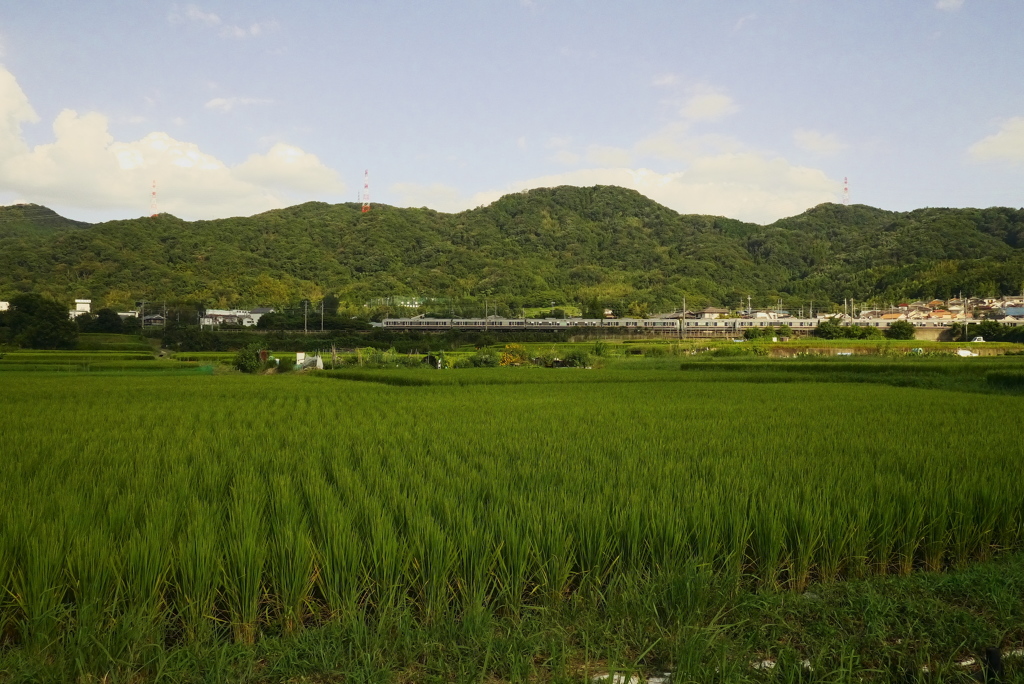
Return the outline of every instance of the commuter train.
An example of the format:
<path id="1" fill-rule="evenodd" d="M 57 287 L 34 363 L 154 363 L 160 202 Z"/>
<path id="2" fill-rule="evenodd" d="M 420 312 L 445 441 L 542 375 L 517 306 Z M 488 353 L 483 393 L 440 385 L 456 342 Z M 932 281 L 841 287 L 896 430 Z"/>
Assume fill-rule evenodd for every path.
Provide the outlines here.
<path id="1" fill-rule="evenodd" d="M 501 318 L 497 317 L 440 319 L 421 317 L 409 318 L 386 318 L 378 325 L 386 329 L 402 331 L 443 331 L 452 329 L 471 330 L 518 331 L 552 331 L 574 329 L 601 328 L 627 332 L 636 331 L 693 334 L 697 336 L 708 335 L 742 334 L 747 328 L 763 328 L 787 325 L 796 333 L 808 333 L 825 319 L 784 318 L 775 320 L 758 318 L 752 319 L 685 319 L 685 329 L 681 330 L 680 319 L 640 319 L 620 318 L 598 319 L 569 318 L 561 319 Z M 885 329 L 896 321 L 885 319 L 857 319 L 852 321 L 839 322 L 843 325 L 855 325 Z M 943 321 L 910 320 L 915 327 L 946 327 L 951 322 Z"/>
<path id="2" fill-rule="evenodd" d="M 678 321 L 671 319 L 587 319 L 577 318 L 555 319 L 551 318 L 543 319 L 512 319 L 495 317 L 454 319 L 417 318 L 384 319 L 380 326 L 386 329 L 402 330 L 441 331 L 452 329 L 511 331 L 540 331 L 563 330 L 575 328 L 605 328 L 629 330 L 655 330 L 674 331 L 679 329 Z"/>

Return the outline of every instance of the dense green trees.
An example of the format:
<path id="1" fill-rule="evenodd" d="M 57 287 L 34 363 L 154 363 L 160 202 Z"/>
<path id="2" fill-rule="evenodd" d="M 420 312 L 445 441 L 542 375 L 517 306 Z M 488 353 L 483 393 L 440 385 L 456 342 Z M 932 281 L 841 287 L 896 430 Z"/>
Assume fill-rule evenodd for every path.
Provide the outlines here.
<path id="1" fill-rule="evenodd" d="M 819 323 L 812 332 L 812 335 L 824 339 L 880 339 L 883 335 L 880 329 L 872 326 L 863 326 L 855 325 L 845 326 L 840 324 L 837 319 L 826 319 Z M 899 339 L 912 339 L 913 335 L 909 338 L 896 338 Z"/>
<path id="2" fill-rule="evenodd" d="M 915 338 L 916 333 L 916 329 L 914 325 L 906 321 L 899 320 L 892 323 L 886 330 L 884 334 L 887 339 L 900 340 L 911 340 Z"/>
<path id="3" fill-rule="evenodd" d="M 1024 327 L 1016 326 L 1007 326 L 995 321 L 988 320 L 980 323 L 968 323 L 966 331 L 961 323 L 953 323 L 950 327 L 951 340 L 968 341 L 979 335 L 986 341 L 998 341 L 1024 343 Z"/>
<path id="4" fill-rule="evenodd" d="M 40 349 L 67 349 L 74 348 L 77 342 L 78 328 L 69 318 L 68 309 L 59 303 L 37 294 L 21 294 L 11 300 L 9 311 L 0 312 L 0 342 L 16 346 Z"/>
<path id="5" fill-rule="evenodd" d="M 781 298 L 788 309 L 823 302 L 946 298 L 957 292 L 977 295 L 1018 293 L 1024 286 L 1024 209 L 924 209 L 902 214 L 861 206 L 823 205 L 764 227 L 718 217 L 681 215 L 623 187 L 543 188 L 506 196 L 489 206 L 455 214 L 379 205 L 364 215 L 356 204 L 309 203 L 248 217 L 187 223 L 168 215 L 82 227 L 43 209 L 21 214 L 7 225 L 20 227 L 0 234 L 0 299 L 33 290 L 63 301 L 88 295 L 101 307 L 122 308 L 141 298 L 217 308 L 256 306 L 288 307 L 304 299 L 327 302 L 327 313 L 377 298 L 436 297 L 436 308 L 460 315 L 480 315 L 485 299 L 497 311 L 571 303 L 593 315 L 607 308 L 638 313 L 677 308 L 685 296 L 688 306 L 735 305 L 752 295 L 755 306 L 772 305 Z"/>

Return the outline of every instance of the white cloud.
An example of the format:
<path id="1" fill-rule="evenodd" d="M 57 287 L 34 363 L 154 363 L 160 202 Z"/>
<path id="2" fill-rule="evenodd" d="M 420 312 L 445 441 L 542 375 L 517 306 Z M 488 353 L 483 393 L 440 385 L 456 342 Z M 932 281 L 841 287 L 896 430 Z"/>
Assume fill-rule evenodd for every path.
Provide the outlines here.
<path id="1" fill-rule="evenodd" d="M 652 85 L 656 87 L 667 87 L 675 85 L 678 81 L 678 79 L 676 75 L 672 73 L 667 73 L 656 76 L 652 81 Z"/>
<path id="2" fill-rule="evenodd" d="M 742 29 L 745 25 L 757 19 L 757 14 L 753 13 L 743 15 L 739 18 L 734 26 L 734 31 L 738 31 Z"/>
<path id="3" fill-rule="evenodd" d="M 737 111 L 737 107 L 730 97 L 720 92 L 708 91 L 706 92 L 699 92 L 690 98 L 682 108 L 681 114 L 688 119 L 695 121 L 714 121 Z"/>
<path id="4" fill-rule="evenodd" d="M 219 33 L 221 37 L 239 39 L 259 36 L 276 28 L 278 24 L 274 21 L 262 22 L 254 22 L 244 26 L 233 24 L 225 24 L 219 15 L 205 11 L 195 4 L 189 4 L 182 7 L 173 5 L 168 15 L 168 20 L 171 24 L 178 25 L 189 24 L 205 28 L 222 27 Z"/>
<path id="5" fill-rule="evenodd" d="M 698 135 L 692 134 L 692 123 L 685 121 L 671 122 L 655 133 L 637 142 L 634 146 L 634 153 L 640 156 L 647 156 L 678 161 L 690 161 L 705 155 L 740 151 L 744 147 L 738 140 L 731 136 L 715 133 Z"/>
<path id="6" fill-rule="evenodd" d="M 737 109 L 730 97 L 702 86 L 680 112 L 680 118 L 626 148 L 592 145 L 586 148 L 586 161 L 594 166 L 514 182 L 503 188 L 484 191 L 466 197 L 453 188 L 407 184 L 401 187 L 412 205 L 426 204 L 444 211 L 458 211 L 489 203 L 508 193 L 539 187 L 613 185 L 631 188 L 679 212 L 719 215 L 762 223 L 797 214 L 812 206 L 839 199 L 842 185 L 818 169 L 792 164 L 782 157 L 750 149 L 734 136 L 715 133 L 693 134 L 693 128 L 700 123 L 718 118 Z M 575 165 L 582 159 L 570 147 L 572 140 L 565 138 L 551 138 L 545 146 L 556 151 L 552 161 Z M 815 145 L 818 151 L 834 151 L 844 146 L 832 136 L 811 132 L 801 138 L 809 145 Z M 680 170 L 664 172 L 633 165 L 644 158 L 664 160 L 684 167 Z"/>
<path id="7" fill-rule="evenodd" d="M 165 132 L 154 132 L 138 140 L 127 142 L 115 141 L 109 131 L 107 118 L 100 114 L 63 110 L 53 123 L 54 142 L 29 148 L 21 134 L 21 125 L 38 119 L 13 76 L 0 66 L 0 193 L 12 193 L 38 203 L 85 209 L 115 209 L 139 216 L 148 206 L 148 191 L 153 179 L 157 180 L 161 210 L 187 218 L 211 218 L 250 214 L 302 201 L 346 193 L 345 187 L 336 174 L 313 155 L 291 145 L 277 144 L 266 155 L 254 154 L 241 164 L 230 166 L 191 143 L 175 139 Z"/>
<path id="8" fill-rule="evenodd" d="M 271 104 L 271 100 L 259 98 L 235 97 L 224 98 L 218 97 L 212 99 L 205 103 L 204 108 L 227 112 L 238 106 L 257 104 Z"/>
<path id="9" fill-rule="evenodd" d="M 1024 117 L 1014 117 L 1003 122 L 998 132 L 979 141 L 969 148 L 969 155 L 973 158 L 980 161 L 1001 161 L 1024 162 Z"/>
<path id="10" fill-rule="evenodd" d="M 702 158 L 683 171 L 663 173 L 644 168 L 594 168 L 577 170 L 514 182 L 503 188 L 481 192 L 468 197 L 462 196 L 455 188 L 439 185 L 426 186 L 409 183 L 392 186 L 405 206 L 429 206 L 441 211 L 455 212 L 491 203 L 506 194 L 539 187 L 611 185 L 630 188 L 681 213 L 720 215 L 760 223 L 769 223 L 783 217 L 795 215 L 823 202 L 836 201 L 841 189 L 841 184 L 830 179 L 820 170 L 790 164 L 785 159 L 749 153 L 720 155 Z"/>
<path id="11" fill-rule="evenodd" d="M 507 193 L 537 187 L 611 185 L 631 188 L 681 213 L 721 215 L 754 222 L 768 223 L 783 217 L 794 215 L 820 203 L 836 200 L 841 188 L 839 183 L 830 179 L 821 170 L 793 165 L 781 158 L 771 158 L 753 153 L 720 155 L 699 159 L 686 170 L 672 173 L 659 173 L 648 169 L 610 168 L 584 169 L 516 182 L 502 190 L 479 193 L 468 200 L 462 208 L 488 203 Z"/>
<path id="12" fill-rule="evenodd" d="M 578 163 L 580 159 L 579 155 L 567 149 L 560 149 L 550 158 L 554 161 L 560 164 L 569 165 L 574 165 Z"/>
<path id="13" fill-rule="evenodd" d="M 516 140 L 516 145 L 518 149 L 523 150 L 527 148 L 527 140 L 526 136 L 521 136 Z"/>
<path id="14" fill-rule="evenodd" d="M 456 188 L 440 184 L 434 184 L 424 185 L 412 183 L 398 183 L 390 186 L 390 191 L 397 196 L 396 206 L 413 207 L 422 207 L 426 206 L 442 212 L 457 212 L 470 207 L 469 200 L 463 199 Z"/>
<path id="15" fill-rule="evenodd" d="M 294 146 L 278 142 L 265 155 L 253 154 L 245 162 L 233 168 L 235 177 L 261 187 L 273 187 L 299 194 L 338 194 L 345 189 L 335 172 L 329 169 L 314 155 Z"/>
<path id="16" fill-rule="evenodd" d="M 622 148 L 593 145 L 588 148 L 586 157 L 589 162 L 603 167 L 611 167 L 628 166 L 632 164 L 633 155 L 630 151 Z"/>
<path id="17" fill-rule="evenodd" d="M 955 11 L 960 9 L 964 5 L 964 0 L 937 0 L 936 4 L 936 8 L 946 11 Z"/>
<path id="18" fill-rule="evenodd" d="M 815 130 L 798 129 L 793 135 L 794 139 L 798 147 L 810 153 L 825 156 L 829 156 L 837 154 L 845 149 L 849 146 L 842 142 L 833 134 L 824 134 Z"/>
<path id="19" fill-rule="evenodd" d="M 190 23 L 207 27 L 218 26 L 221 22 L 220 17 L 214 13 L 205 12 L 195 4 L 188 4 L 183 9 L 174 4 L 168 16 L 169 23 L 176 24 Z"/>
<path id="20" fill-rule="evenodd" d="M 23 123 L 35 123 L 39 121 L 38 116 L 12 74 L 0 66 L 0 159 L 21 153 L 27 148 L 21 136 L 21 127 Z"/>
<path id="21" fill-rule="evenodd" d="M 259 36 L 277 27 L 276 22 L 264 22 L 262 23 L 252 23 L 246 27 L 234 25 L 225 26 L 220 32 L 220 36 L 231 38 L 239 39 Z"/>

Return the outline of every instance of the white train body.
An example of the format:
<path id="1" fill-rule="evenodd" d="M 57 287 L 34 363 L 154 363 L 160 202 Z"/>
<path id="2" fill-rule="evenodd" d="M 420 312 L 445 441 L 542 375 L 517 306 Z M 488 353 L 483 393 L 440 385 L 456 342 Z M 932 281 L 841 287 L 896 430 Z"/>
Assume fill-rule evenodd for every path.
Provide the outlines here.
<path id="1" fill-rule="evenodd" d="M 417 317 L 413 318 L 389 318 L 382 321 L 381 328 L 402 331 L 443 331 L 453 329 L 470 330 L 519 331 L 555 331 L 559 330 L 597 328 L 627 331 L 681 332 L 679 319 L 640 319 L 620 318 L 598 319 L 569 318 L 563 319 L 500 318 L 496 317 L 440 319 Z M 685 334 L 719 334 L 734 333 L 740 335 L 749 328 L 774 328 L 786 324 L 796 333 L 807 333 L 814 329 L 823 319 L 808 319 L 786 318 L 774 320 L 766 319 L 685 319 Z M 885 319 L 857 319 L 840 322 L 840 325 L 855 325 L 878 328 L 884 330 L 897 321 Z M 915 327 L 939 328 L 948 327 L 952 321 L 910 320 Z"/>

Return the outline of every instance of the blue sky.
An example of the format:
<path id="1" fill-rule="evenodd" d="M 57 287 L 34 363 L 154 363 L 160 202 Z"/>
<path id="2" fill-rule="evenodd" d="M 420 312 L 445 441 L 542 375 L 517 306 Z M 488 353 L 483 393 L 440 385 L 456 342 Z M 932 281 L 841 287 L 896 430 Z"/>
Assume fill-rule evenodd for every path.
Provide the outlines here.
<path id="1" fill-rule="evenodd" d="M 1009 0 L 911 0 L 845 3 L 815 0 L 605 2 L 601 0 L 511 0 L 318 2 L 101 0 L 86 2 L 35 0 L 0 7 L 0 202 L 31 201 L 87 221 L 149 214 L 150 185 L 157 181 L 159 209 L 190 219 L 250 214 L 311 199 L 354 202 L 368 168 L 373 201 L 454 211 L 488 203 L 508 191 L 564 184 L 626 184 L 680 212 L 717 214 L 763 223 L 842 197 L 842 179 L 849 176 L 851 201 L 900 211 L 925 206 L 1024 206 L 1024 2 Z"/>

